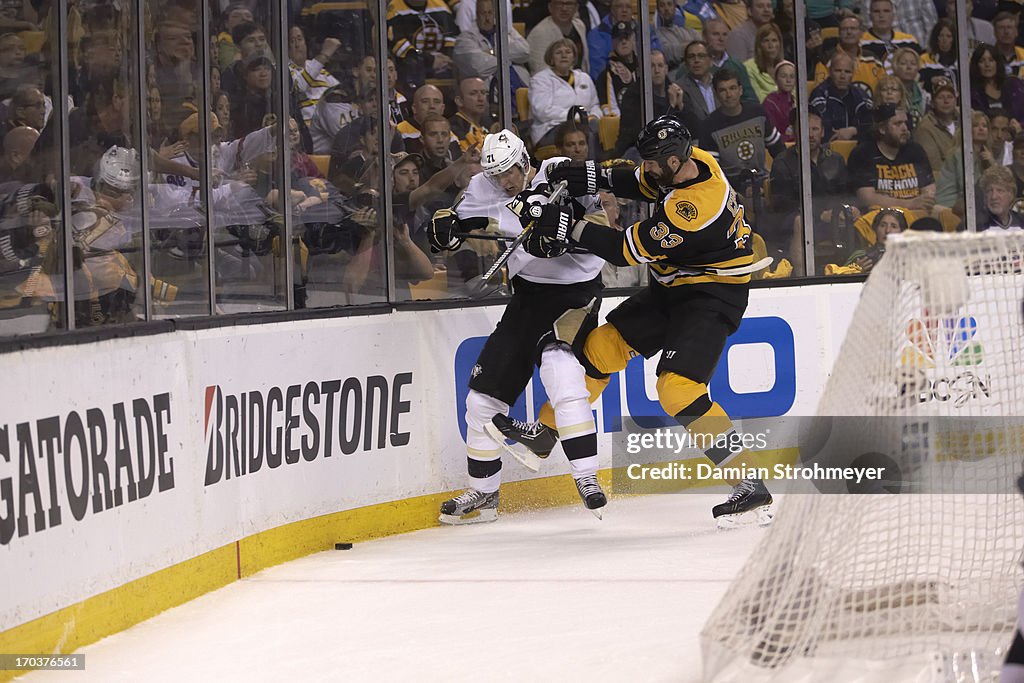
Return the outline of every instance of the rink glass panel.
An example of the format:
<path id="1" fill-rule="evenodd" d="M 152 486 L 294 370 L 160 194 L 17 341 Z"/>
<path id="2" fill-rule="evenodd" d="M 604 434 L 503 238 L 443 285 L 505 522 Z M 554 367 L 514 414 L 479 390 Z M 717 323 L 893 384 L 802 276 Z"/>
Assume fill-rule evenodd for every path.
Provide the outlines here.
<path id="1" fill-rule="evenodd" d="M 284 137 L 280 131 L 284 116 L 283 97 L 278 70 L 286 64 L 276 29 L 282 7 L 268 1 L 251 4 L 252 23 L 258 28 L 234 44 L 234 58 L 226 57 L 222 63 L 227 65 L 220 74 L 221 88 L 229 97 L 228 121 L 221 133 L 226 143 L 211 150 L 221 157 L 211 165 L 211 172 L 223 171 L 228 185 L 212 189 L 210 212 L 213 234 L 217 313 L 229 313 L 285 309 L 287 300 L 286 288 L 291 286 L 285 258 L 287 237 L 282 209 L 282 174 L 278 156 L 282 151 Z M 209 5 L 211 33 L 219 55 L 225 51 L 227 17 L 218 2 Z"/>
<path id="2" fill-rule="evenodd" d="M 596 122 L 598 134 L 590 145 L 589 157 L 600 161 L 617 163 L 616 159 L 624 159 L 632 163 L 642 163 L 633 143 L 635 126 L 622 126 L 623 122 L 639 113 L 642 120 L 651 99 L 651 41 L 644 47 L 642 39 L 641 21 L 647 21 L 652 37 L 655 33 L 657 11 L 654 4 L 617 0 L 610 9 L 611 27 L 616 26 L 626 13 L 632 14 L 629 19 L 635 30 L 632 43 L 632 53 L 636 68 L 629 69 L 628 84 L 623 83 L 624 70 L 614 70 L 606 65 L 626 55 L 623 62 L 628 64 L 629 56 L 628 43 L 624 38 L 612 37 L 604 42 L 608 53 L 602 57 L 606 67 L 596 74 L 593 68 L 585 67 L 593 78 L 602 106 L 602 120 Z M 613 192 L 599 192 L 601 204 L 609 224 L 620 231 L 650 216 L 652 204 L 616 196 Z M 602 278 L 607 287 L 630 288 L 646 285 L 648 276 L 646 266 L 616 266 L 607 263 L 602 270 Z M 656 106 L 652 113 L 648 112 L 647 119 L 662 113 Z M 672 68 L 666 61 L 666 77 L 671 79 Z M 559 152 L 565 156 L 572 150 L 566 147 Z"/>
<path id="3" fill-rule="evenodd" d="M 125 37 L 135 35 L 139 5 L 126 4 L 119 7 L 110 5 L 80 7 L 81 30 L 73 72 L 69 63 L 69 93 L 78 106 L 68 116 L 69 146 L 68 184 L 70 188 L 74 268 L 73 301 L 75 328 L 81 328 L 123 324 L 145 319 L 144 301 L 146 282 L 143 224 L 146 199 L 140 156 L 149 148 L 138 125 L 145 80 L 139 70 L 138 43 Z"/>
<path id="4" fill-rule="evenodd" d="M 383 205 L 395 181 L 390 163 L 362 168 L 357 185 L 338 187 L 331 167 L 350 160 L 364 142 L 338 140 L 334 165 L 329 151 L 309 158 L 327 178 L 322 191 L 306 166 L 282 157 L 290 146 L 289 119 L 303 104 L 282 88 L 281 68 L 290 61 L 291 28 L 302 29 L 308 58 L 315 58 L 329 37 L 342 42 L 326 66 L 339 81 L 357 82 L 359 57 L 373 56 L 373 84 L 390 90 L 389 55 L 397 41 L 377 46 L 378 31 L 387 25 L 387 2 L 328 8 L 258 2 L 249 9 L 270 64 L 246 63 L 230 35 L 235 24 L 224 3 L 137 1 L 115 5 L 55 3 L 53 11 L 32 16 L 29 8 L 21 10 L 26 29 L 0 46 L 0 62 L 13 86 L 39 80 L 47 114 L 27 164 L 8 174 L 2 236 L 13 241 L 1 277 L 0 333 L 3 337 L 75 327 L 109 326 L 144 319 L 381 302 L 465 297 L 469 275 L 484 271 L 495 258 L 497 243 L 468 243 L 461 254 L 429 254 L 424 237 L 434 205 Z M 749 220 L 777 263 L 785 257 L 798 275 L 842 271 L 859 255 L 879 252 L 876 233 L 853 189 L 830 186 L 828 192 L 804 194 L 803 181 L 774 183 L 766 154 L 764 177 L 736 183 L 750 203 Z M 145 175 L 117 208 L 104 208 L 115 227 L 87 246 L 65 217 L 92 226 L 85 213 L 96 208 L 94 182 L 98 157 L 115 142 L 145 159 Z M 806 61 L 808 100 L 819 78 L 820 46 L 807 44 L 817 26 L 828 52 L 828 38 L 838 42 L 840 28 L 806 14 L 804 1 L 774 7 L 788 58 Z M 969 141 L 953 178 L 953 206 L 928 211 L 945 230 L 959 229 L 962 217 L 973 214 L 963 177 L 977 177 L 975 146 Z M 489 90 L 489 107 L 503 126 L 517 126 L 522 137 L 530 139 L 529 106 L 521 117 L 510 71 Z M 628 149 L 617 149 L 612 126 L 598 124 L 588 140 L 587 158 L 631 157 Z M 200 117 L 199 141 L 184 152 L 193 171 L 179 173 L 155 157 L 181 155 L 191 133 L 183 120 L 202 107 L 219 118 Z M 459 73 L 443 65 L 422 79 L 442 88 L 445 118 L 455 116 Z M 622 226 L 645 217 L 648 206 L 608 197 L 604 200 Z M 529 36 L 528 3 L 514 2 L 500 42 L 508 44 L 511 30 Z M 394 236 L 404 228 L 432 268 L 410 269 Z M 918 84 L 925 84 L 938 59 L 927 36 L 917 36 L 921 49 Z M 606 268 L 609 287 L 642 284 L 644 269 Z M 397 139 L 387 118 L 367 103 L 371 124 L 365 135 Z M 228 70 L 270 72 L 268 86 L 239 77 L 241 92 L 228 87 Z M 639 30 L 643 8 L 651 33 L 659 33 L 658 6 L 634 4 L 632 20 Z M 392 77 L 411 111 L 415 78 L 396 67 Z M 38 210 L 22 212 L 16 207 L 19 188 L 42 183 L 45 187 L 23 193 Z M 824 133 L 822 147 L 844 156 L 851 145 L 837 145 Z M 640 59 L 645 98 L 651 93 L 648 59 Z M 30 113 L 37 103 L 24 92 L 23 104 L 5 107 Z M 680 54 L 669 63 L 669 79 L 679 82 Z M 249 129 L 244 152 L 231 156 L 244 128 Z M 804 14 L 803 36 L 785 14 Z M 252 134 L 269 125 L 274 132 L 263 142 Z M 807 131 L 798 131 L 796 148 L 809 146 Z M 355 86 L 341 97 L 356 110 Z M 388 274 L 388 245 L 394 253 L 395 269 Z M 71 111 L 66 121 L 59 116 L 63 99 Z M 67 43 L 45 38 L 62 30 Z M 965 97 L 955 96 L 960 111 L 969 105 Z M 797 204 L 778 206 L 785 193 Z M 970 124 L 962 137 L 974 138 Z M 290 196 L 279 201 L 284 184 Z M 490 295 L 508 294 L 499 286 Z M 66 274 L 67 258 L 76 265 Z"/>
<path id="5" fill-rule="evenodd" d="M 310 307 L 375 303 L 387 300 L 387 243 L 391 232 L 385 228 L 383 174 L 390 164 L 381 164 L 383 124 L 379 92 L 382 85 L 381 66 L 387 67 L 378 44 L 376 18 L 383 10 L 376 2 L 351 3 L 349 8 L 311 6 L 288 17 L 288 48 L 295 96 L 288 103 L 296 126 L 304 118 L 313 152 L 312 156 L 303 155 L 300 140 L 292 133 L 291 177 L 293 202 L 292 221 L 294 231 L 296 282 L 304 281 Z"/>
<path id="6" fill-rule="evenodd" d="M 33 29 L 4 36 L 0 43 L 0 72 L 3 76 L 0 100 L 5 100 L 9 118 L 29 125 L 14 125 L 5 131 L 5 147 L 19 154 L 19 163 L 4 162 L 0 189 L 0 201 L 3 205 L 0 232 L 0 335 L 7 336 L 46 332 L 65 328 L 67 324 L 65 253 L 71 251 L 65 243 L 66 230 L 62 196 L 53 194 L 62 175 L 61 136 L 64 123 L 59 110 L 61 100 L 52 84 L 59 86 L 60 59 L 57 42 L 44 43 L 47 28 L 43 19 L 30 13 L 23 20 L 31 24 Z M 19 191 L 25 200 L 18 205 Z"/>
<path id="7" fill-rule="evenodd" d="M 211 71 L 211 81 L 218 92 L 211 92 L 208 106 L 213 112 L 220 87 L 220 69 L 212 51 L 203 65 L 198 49 L 210 43 L 202 37 L 202 14 L 205 8 L 199 0 L 186 0 L 173 13 L 163 10 L 163 3 L 151 0 L 143 4 L 153 40 L 145 42 L 147 70 L 142 111 L 149 145 L 161 158 L 149 158 L 146 225 L 148 229 L 151 271 L 153 278 L 152 318 L 205 315 L 210 313 L 209 245 L 206 204 L 202 175 L 204 168 L 209 174 L 209 195 L 215 202 L 225 194 L 229 176 L 220 168 L 209 164 L 219 157 L 219 144 L 225 141 L 225 131 L 229 121 L 211 117 L 201 120 L 204 69 Z M 214 143 L 208 149 L 204 141 L 208 134 Z"/>

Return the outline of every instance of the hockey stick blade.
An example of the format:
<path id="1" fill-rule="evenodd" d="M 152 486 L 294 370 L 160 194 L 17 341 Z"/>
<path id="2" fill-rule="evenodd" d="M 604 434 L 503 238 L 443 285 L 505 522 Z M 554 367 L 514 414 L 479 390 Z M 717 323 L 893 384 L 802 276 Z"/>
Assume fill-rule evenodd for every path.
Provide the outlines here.
<path id="1" fill-rule="evenodd" d="M 529 223 L 502 254 L 497 259 L 483 276 L 483 281 L 489 281 L 509 259 L 516 248 L 520 246 L 525 240 L 537 221 L 534 220 Z M 548 203 L 552 203 L 558 200 L 565 192 L 567 188 L 567 183 L 564 180 L 556 185 L 548 198 Z M 512 206 L 516 202 L 511 202 L 508 208 L 514 211 Z"/>
<path id="2" fill-rule="evenodd" d="M 472 299 L 481 299 L 495 294 L 501 290 L 503 286 L 502 282 L 491 283 L 483 280 L 482 276 L 475 276 L 465 283 L 466 294 Z"/>

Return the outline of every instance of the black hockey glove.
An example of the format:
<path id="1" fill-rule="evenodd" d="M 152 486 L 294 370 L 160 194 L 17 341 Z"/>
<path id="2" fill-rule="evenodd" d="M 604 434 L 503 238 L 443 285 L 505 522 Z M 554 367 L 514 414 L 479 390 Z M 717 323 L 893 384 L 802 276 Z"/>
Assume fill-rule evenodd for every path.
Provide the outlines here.
<path id="1" fill-rule="evenodd" d="M 431 219 L 428 237 L 432 252 L 437 253 L 447 250 L 453 251 L 458 249 L 462 246 L 464 239 L 456 235 L 463 229 L 456 212 L 449 208 L 444 208 L 436 211 Z"/>
<path id="2" fill-rule="evenodd" d="M 523 241 L 522 246 L 525 251 L 533 256 L 540 258 L 553 258 L 565 254 L 568 250 L 570 245 L 566 242 L 561 242 L 550 236 L 538 234 L 535 230 L 531 230 L 530 234 Z"/>
<path id="3" fill-rule="evenodd" d="M 532 232 L 539 237 L 547 237 L 563 243 L 568 243 L 568 234 L 575 222 L 572 208 L 559 205 L 547 204 L 529 204 L 519 219 L 524 228 L 532 226 Z"/>
<path id="4" fill-rule="evenodd" d="M 447 250 L 452 251 L 458 250 L 463 244 L 466 237 L 472 237 L 470 233 L 486 230 L 491 222 L 485 217 L 469 217 L 459 218 L 453 209 L 445 208 L 436 211 L 431 220 L 428 236 L 432 252 L 436 253 Z"/>
<path id="5" fill-rule="evenodd" d="M 604 169 L 599 168 L 596 162 L 589 160 L 583 162 L 565 161 L 547 168 L 547 178 L 552 185 L 565 180 L 567 184 L 567 194 L 573 197 L 596 194 L 599 189 L 607 189 L 607 182 L 602 183 Z"/>

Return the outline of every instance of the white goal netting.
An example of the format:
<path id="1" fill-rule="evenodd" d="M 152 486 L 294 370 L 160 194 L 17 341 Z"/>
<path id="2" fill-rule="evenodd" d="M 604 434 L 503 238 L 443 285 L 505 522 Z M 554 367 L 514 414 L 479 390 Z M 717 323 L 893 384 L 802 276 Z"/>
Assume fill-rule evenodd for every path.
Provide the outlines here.
<path id="1" fill-rule="evenodd" d="M 701 633 L 706 682 L 812 682 L 995 681 L 1014 632 L 1024 544 L 1024 499 L 1015 487 L 1024 462 L 1024 274 L 1024 233 L 895 236 L 868 280 L 820 403 L 817 420 L 854 415 L 856 428 L 843 441 L 855 452 L 881 451 L 899 465 L 898 493 L 871 495 L 790 494 L 780 502 L 775 520 Z"/>

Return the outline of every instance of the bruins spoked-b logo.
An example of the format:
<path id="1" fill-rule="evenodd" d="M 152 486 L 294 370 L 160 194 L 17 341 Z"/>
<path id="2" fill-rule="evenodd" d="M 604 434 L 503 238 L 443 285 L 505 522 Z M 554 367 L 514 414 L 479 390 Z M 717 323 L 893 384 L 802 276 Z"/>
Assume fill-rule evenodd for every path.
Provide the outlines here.
<path id="1" fill-rule="evenodd" d="M 698 215 L 698 211 L 695 205 L 689 201 L 681 201 L 676 206 L 676 213 L 687 221 L 692 221 L 696 219 Z"/>
<path id="2" fill-rule="evenodd" d="M 753 159 L 755 155 L 755 148 L 752 142 L 748 140 L 741 140 L 736 147 L 736 154 L 739 159 L 743 161 L 749 161 Z"/>

